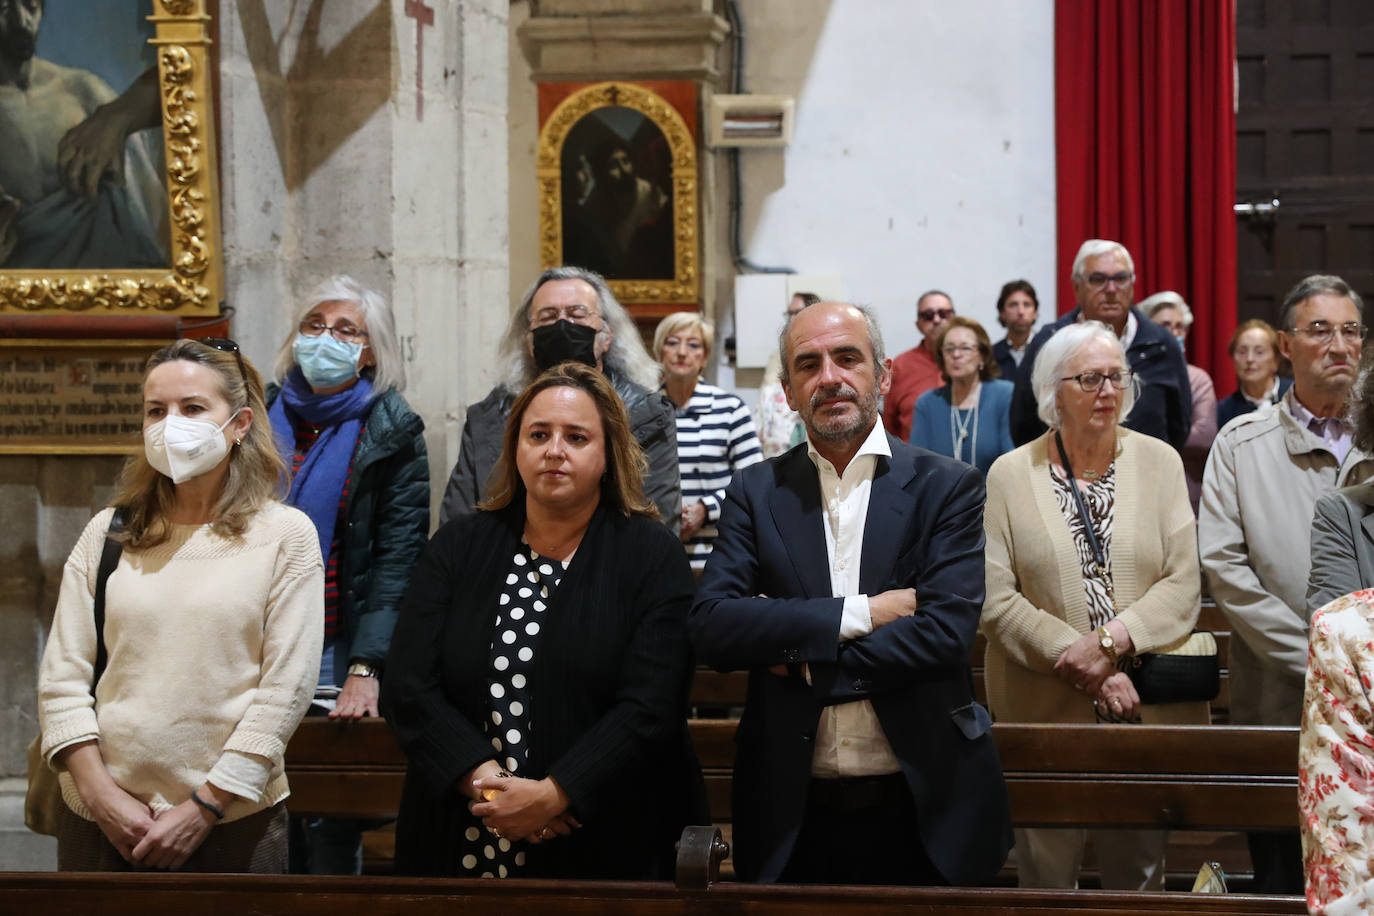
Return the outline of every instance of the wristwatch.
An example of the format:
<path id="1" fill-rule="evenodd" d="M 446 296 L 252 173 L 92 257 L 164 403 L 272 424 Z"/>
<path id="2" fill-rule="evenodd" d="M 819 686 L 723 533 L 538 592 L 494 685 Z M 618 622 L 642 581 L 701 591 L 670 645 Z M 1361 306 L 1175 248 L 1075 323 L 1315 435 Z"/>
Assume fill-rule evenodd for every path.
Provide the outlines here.
<path id="1" fill-rule="evenodd" d="M 1104 624 L 1097 629 L 1097 634 L 1100 648 L 1114 665 L 1118 662 L 1118 654 L 1116 648 L 1115 640 L 1111 633 Z"/>
<path id="2" fill-rule="evenodd" d="M 380 669 L 370 664 L 362 662 L 354 662 L 347 668 L 347 676 L 358 676 L 372 678 L 378 678 L 380 675 Z"/>

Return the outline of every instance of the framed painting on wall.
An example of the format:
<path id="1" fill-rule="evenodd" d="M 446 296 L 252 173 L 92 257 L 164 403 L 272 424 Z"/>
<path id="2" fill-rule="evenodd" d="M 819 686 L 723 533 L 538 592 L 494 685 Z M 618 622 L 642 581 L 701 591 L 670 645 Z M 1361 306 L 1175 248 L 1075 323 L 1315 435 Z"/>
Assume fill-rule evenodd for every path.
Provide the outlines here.
<path id="1" fill-rule="evenodd" d="M 542 120 L 538 153 L 541 266 L 577 265 L 604 275 L 618 298 L 626 304 L 696 304 L 699 294 L 698 255 L 697 161 L 695 135 L 695 87 L 690 83 L 649 83 L 609 82 L 586 85 L 541 84 L 541 107 L 550 109 Z"/>
<path id="2" fill-rule="evenodd" d="M 216 311 L 223 296 L 214 129 L 206 0 L 9 0 L 0 24 L 0 135 L 7 140 L 0 162 L 0 311 L 46 314 L 208 314 Z"/>

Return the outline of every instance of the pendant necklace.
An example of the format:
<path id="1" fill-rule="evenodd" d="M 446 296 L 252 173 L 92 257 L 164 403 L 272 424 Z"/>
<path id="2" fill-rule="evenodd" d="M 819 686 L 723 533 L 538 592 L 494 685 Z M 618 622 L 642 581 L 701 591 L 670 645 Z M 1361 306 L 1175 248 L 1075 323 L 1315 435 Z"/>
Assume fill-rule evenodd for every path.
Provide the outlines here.
<path id="1" fill-rule="evenodd" d="M 953 446 L 953 457 L 957 460 L 963 461 L 963 445 L 971 436 L 972 440 L 967 463 L 973 465 L 976 454 L 978 431 L 978 418 L 981 382 L 978 382 L 972 393 L 976 399 L 973 407 L 963 411 L 956 404 L 951 403 L 950 423 Z M 953 402 L 953 387 L 951 382 L 951 402 Z"/>

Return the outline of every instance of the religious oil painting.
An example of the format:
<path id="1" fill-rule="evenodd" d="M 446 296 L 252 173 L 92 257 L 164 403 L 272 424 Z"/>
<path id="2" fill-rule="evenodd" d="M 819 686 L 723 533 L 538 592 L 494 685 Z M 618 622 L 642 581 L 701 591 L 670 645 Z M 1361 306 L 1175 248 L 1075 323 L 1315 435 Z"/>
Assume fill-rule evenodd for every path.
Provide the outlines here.
<path id="1" fill-rule="evenodd" d="M 217 199 L 205 0 L 0 0 L 0 136 L 7 152 L 0 159 L 0 310 L 113 313 L 150 307 L 167 312 L 206 312 L 220 301 Z"/>
<path id="2" fill-rule="evenodd" d="M 604 83 L 573 93 L 552 113 L 541 133 L 540 160 L 542 255 L 545 266 L 564 264 L 585 267 L 605 275 L 619 298 L 628 303 L 693 302 L 696 298 L 696 169 L 694 140 L 677 112 L 659 96 L 639 84 Z"/>

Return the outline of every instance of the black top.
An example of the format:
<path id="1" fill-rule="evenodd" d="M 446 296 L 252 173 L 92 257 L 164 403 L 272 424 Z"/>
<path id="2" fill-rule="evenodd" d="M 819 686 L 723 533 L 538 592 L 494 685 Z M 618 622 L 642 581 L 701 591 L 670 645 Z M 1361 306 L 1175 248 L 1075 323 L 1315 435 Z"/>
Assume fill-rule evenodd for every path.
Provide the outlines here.
<path id="1" fill-rule="evenodd" d="M 538 652 L 528 676 L 529 716 L 536 721 L 519 774 L 534 779 L 552 776 L 571 799 L 573 815 L 584 825 L 571 836 L 528 847 L 523 876 L 599 879 L 670 879 L 676 841 L 686 823 L 708 823 L 703 782 L 686 730 L 686 699 L 692 669 L 685 622 L 694 583 L 680 541 L 658 522 L 599 508 L 543 615 Z M 491 649 L 499 603 L 524 526 L 522 506 L 462 516 L 438 529 L 418 563 L 401 609 L 382 688 L 382 707 L 409 762 L 397 825 L 396 870 L 403 875 L 459 875 L 464 836 L 473 824 L 457 782 L 476 765 L 499 756 L 482 727 L 490 718 Z"/>

